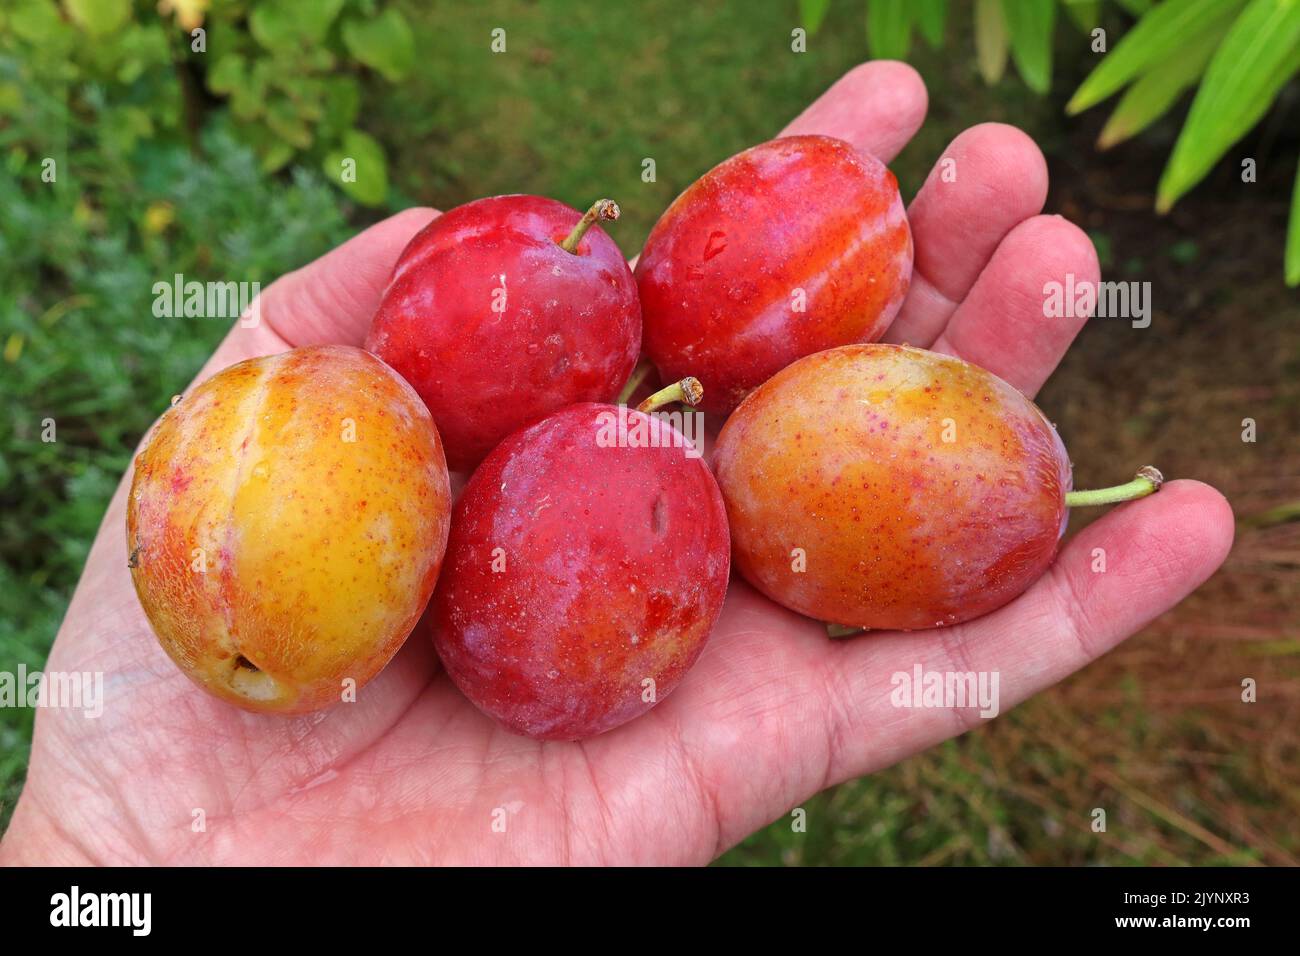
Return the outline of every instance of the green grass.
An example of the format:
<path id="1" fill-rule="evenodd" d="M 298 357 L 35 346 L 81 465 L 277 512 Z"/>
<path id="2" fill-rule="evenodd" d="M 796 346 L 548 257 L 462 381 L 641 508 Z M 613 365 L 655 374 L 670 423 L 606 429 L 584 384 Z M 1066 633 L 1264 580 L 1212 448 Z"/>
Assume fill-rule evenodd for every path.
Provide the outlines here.
<path id="1" fill-rule="evenodd" d="M 864 22 L 859 4 L 837 3 L 803 54 L 791 51 L 791 32 L 798 23 L 795 3 L 777 0 L 748 4 L 694 4 L 671 0 L 651 0 L 633 5 L 607 4 L 585 11 L 561 0 L 533 4 L 490 0 L 473 5 L 405 5 L 419 35 L 416 73 L 406 86 L 419 94 L 380 97 L 365 113 L 364 125 L 388 147 L 393 181 L 404 196 L 448 207 L 484 195 L 517 191 L 545 193 L 582 209 L 602 195 L 619 200 L 625 217 L 609 231 L 633 255 L 663 208 L 701 173 L 738 151 L 773 136 L 831 84 L 865 57 Z M 991 90 L 973 81 L 975 68 L 965 57 L 928 53 L 926 75 L 938 82 L 932 93 L 932 121 L 893 165 L 906 194 L 915 191 L 950 137 L 976 120 L 1012 120 L 1052 129 L 1059 112 L 1052 101 L 1031 96 L 1016 79 Z M 507 30 L 507 52 L 492 54 L 488 39 L 495 26 Z M 643 160 L 654 159 L 656 181 L 642 181 Z"/>
<path id="2" fill-rule="evenodd" d="M 408 5 L 409 15 L 418 19 L 419 64 L 409 84 L 420 96 L 386 98 L 367 114 L 368 127 L 390 148 L 394 179 L 409 195 L 450 205 L 488 194 L 525 191 L 546 193 L 582 209 L 605 194 L 621 202 L 625 218 L 611 231 L 632 254 L 661 210 L 688 183 L 720 160 L 775 133 L 861 55 L 861 39 L 828 29 L 807 54 L 791 53 L 792 4 L 690 4 L 652 0 L 634 5 L 608 4 L 585 10 L 565 2 L 451 4 L 425 9 Z M 495 55 L 489 48 L 490 31 L 497 26 L 507 30 L 507 52 Z M 656 182 L 642 181 L 644 159 L 656 162 Z"/>

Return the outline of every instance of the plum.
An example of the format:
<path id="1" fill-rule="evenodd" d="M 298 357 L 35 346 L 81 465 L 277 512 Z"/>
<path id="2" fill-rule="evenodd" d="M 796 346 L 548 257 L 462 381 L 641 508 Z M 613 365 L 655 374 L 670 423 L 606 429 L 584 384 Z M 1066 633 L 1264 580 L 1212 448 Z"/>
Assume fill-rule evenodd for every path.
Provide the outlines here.
<path id="1" fill-rule="evenodd" d="M 436 648 L 452 680 L 475 705 L 513 731 L 537 738 L 573 740 L 600 734 L 644 712 L 670 693 L 697 659 L 722 607 L 729 575 L 729 543 L 724 506 L 713 476 L 680 430 L 659 415 L 586 402 L 560 410 L 506 438 L 474 472 L 454 510 L 446 566 L 429 611 Z"/>
<path id="2" fill-rule="evenodd" d="M 201 384 L 163 414 L 136 460 L 126 516 L 131 575 L 141 603 L 162 647 L 185 674 L 213 695 L 252 711 L 298 713 L 339 702 L 348 689 L 362 686 L 385 666 L 417 623 L 438 577 L 449 529 L 450 487 L 441 441 L 429 413 L 411 387 L 378 359 L 359 348 L 322 345 L 237 363 Z"/>
<path id="3" fill-rule="evenodd" d="M 635 272 L 644 326 L 644 350 L 666 381 L 694 374 L 709 385 L 702 408 L 710 412 L 729 413 L 747 393 L 794 360 L 831 347 L 879 339 L 899 309 L 909 288 L 913 255 L 911 235 L 895 178 L 882 162 L 831 136 L 787 136 L 755 146 L 719 164 L 685 190 L 662 215 L 647 239 Z"/>
<path id="4" fill-rule="evenodd" d="M 1066 449 L 1051 423 L 1029 399 L 995 375 L 956 358 L 906 346 L 867 344 L 838 347 L 796 361 L 751 394 L 727 421 L 715 447 L 714 467 L 727 508 L 736 566 L 745 579 L 778 603 L 809 616 L 851 628 L 921 629 L 958 623 L 992 611 L 1021 593 L 1049 567 L 1067 523 L 1069 506 L 1137 497 L 1158 487 L 1160 474 L 1151 469 L 1113 493 L 1071 492 L 1072 470 Z"/>
<path id="5" fill-rule="evenodd" d="M 570 403 L 613 400 L 633 369 L 640 349 L 641 314 L 632 273 L 617 245 L 594 222 L 618 218 L 618 206 L 602 199 L 584 215 L 558 201 L 531 195 L 509 195 L 480 199 L 448 211 L 421 230 L 401 253 L 367 336 L 366 347 L 403 375 L 429 406 L 444 442 L 451 469 L 470 470 L 504 437 L 525 424 Z"/>

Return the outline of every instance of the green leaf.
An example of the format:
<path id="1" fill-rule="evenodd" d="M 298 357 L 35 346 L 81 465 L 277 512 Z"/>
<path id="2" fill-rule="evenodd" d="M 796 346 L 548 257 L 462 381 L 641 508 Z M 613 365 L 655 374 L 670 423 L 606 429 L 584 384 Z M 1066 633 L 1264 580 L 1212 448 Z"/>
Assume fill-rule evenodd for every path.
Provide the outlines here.
<path id="1" fill-rule="evenodd" d="M 1087 34 L 1100 25 L 1101 13 L 1101 0 L 1065 0 L 1064 5 L 1066 11 L 1070 18 L 1083 33 Z"/>
<path id="2" fill-rule="evenodd" d="M 42 42 L 52 34 L 64 28 L 64 23 L 53 0 L 19 0 L 15 7 L 7 12 L 9 18 L 7 27 L 24 40 L 34 43 Z"/>
<path id="3" fill-rule="evenodd" d="M 342 8 L 344 0 L 312 0 L 306 3 L 295 0 L 261 0 L 249 17 L 250 31 L 259 44 L 270 51 L 283 51 L 320 44 Z"/>
<path id="4" fill-rule="evenodd" d="M 830 0 L 799 0 L 800 20 L 808 35 L 810 36 L 816 33 L 821 25 L 829 8 Z"/>
<path id="5" fill-rule="evenodd" d="M 1222 31 L 1218 20 L 1208 23 L 1200 36 L 1188 37 L 1181 50 L 1164 62 L 1149 70 L 1130 86 L 1107 121 L 1098 138 L 1098 149 L 1106 150 L 1138 134 L 1166 113 L 1186 90 L 1200 78 L 1221 41 Z"/>
<path id="6" fill-rule="evenodd" d="M 1067 105 L 1066 112 L 1072 116 L 1107 98 L 1151 66 L 1163 61 L 1180 50 L 1188 33 L 1197 33 L 1204 22 L 1221 16 L 1239 6 L 1241 0 L 1166 0 L 1142 18 L 1101 61 L 1080 86 Z"/>
<path id="7" fill-rule="evenodd" d="M 228 54 L 217 61 L 207 77 L 207 86 L 212 92 L 220 94 L 229 94 L 235 91 L 241 84 L 246 73 L 246 60 L 238 54 Z"/>
<path id="8" fill-rule="evenodd" d="M 346 133 L 341 147 L 330 152 L 324 160 L 323 168 L 328 178 L 342 188 L 344 192 L 364 205 L 373 206 L 381 204 L 387 198 L 388 186 L 385 155 L 379 143 L 367 134 L 355 129 Z"/>
<path id="9" fill-rule="evenodd" d="M 943 45 L 948 5 L 946 0 L 914 0 L 912 12 L 912 17 L 927 44 L 933 49 L 939 49 Z"/>
<path id="10" fill-rule="evenodd" d="M 263 116 L 267 112 L 268 78 L 272 62 L 267 58 L 260 58 L 251 66 L 241 54 L 229 53 L 216 60 L 214 66 L 207 76 L 207 86 L 212 92 L 229 97 L 229 108 L 237 118 L 247 121 Z"/>
<path id="11" fill-rule="evenodd" d="M 1300 165 L 1298 165 L 1296 181 L 1293 191 L 1288 233 L 1285 255 L 1285 276 L 1286 284 L 1291 287 L 1300 286 Z"/>
<path id="12" fill-rule="evenodd" d="M 19 111 L 22 107 L 23 103 L 22 89 L 17 83 L 0 82 L 0 116 L 11 116 Z"/>
<path id="13" fill-rule="evenodd" d="M 328 77 L 325 81 L 324 92 L 324 116 L 320 130 L 320 138 L 327 142 L 336 142 L 355 123 L 360 111 L 361 92 L 359 82 L 355 77 L 342 75 Z"/>
<path id="14" fill-rule="evenodd" d="M 278 171 L 288 164 L 293 157 L 294 153 L 293 147 L 283 142 L 272 142 L 261 151 L 259 158 L 259 165 L 264 173 L 273 173 Z"/>
<path id="15" fill-rule="evenodd" d="M 910 5 L 909 0 L 869 0 L 867 11 L 868 50 L 874 59 L 891 59 L 904 60 L 910 51 L 911 27 Z"/>
<path id="16" fill-rule="evenodd" d="M 1000 80 L 1005 70 L 1008 51 L 1008 41 L 1007 28 L 1000 0 L 976 0 L 975 13 L 975 40 L 978 69 L 986 84 L 993 85 Z"/>
<path id="17" fill-rule="evenodd" d="M 97 128 L 98 140 L 110 155 L 120 155 L 129 153 L 141 139 L 149 137 L 153 132 L 153 123 L 148 112 L 138 107 L 124 106 L 105 110 L 98 119 Z"/>
<path id="18" fill-rule="evenodd" d="M 338 17 L 347 0 L 318 0 L 305 4 L 297 0 L 288 0 L 296 13 L 303 18 L 305 33 L 308 39 L 316 43 L 323 42 L 330 27 Z"/>
<path id="19" fill-rule="evenodd" d="M 268 59 L 259 59 L 240 79 L 230 98 L 230 109 L 237 118 L 248 121 L 261 117 L 266 113 L 273 66 Z"/>
<path id="20" fill-rule="evenodd" d="M 1117 0 L 1118 4 L 1130 14 L 1136 17 L 1140 17 L 1148 13 L 1152 6 L 1152 0 Z"/>
<path id="21" fill-rule="evenodd" d="M 1009 36 L 1012 56 L 1021 75 L 1031 90 L 1044 95 L 1050 90 L 1052 55 L 1056 6 L 1056 0 L 1004 0 L 1003 10 Z"/>
<path id="22" fill-rule="evenodd" d="M 414 66 L 415 44 L 413 33 L 402 14 L 393 8 L 388 8 L 372 20 L 351 19 L 344 22 L 342 32 L 344 44 L 353 57 L 377 71 L 390 82 L 399 82 Z"/>
<path id="23" fill-rule="evenodd" d="M 311 146 L 313 139 L 312 133 L 302 113 L 292 101 L 285 99 L 274 99 L 267 104 L 265 115 L 265 121 L 269 129 L 279 138 L 296 149 L 302 150 Z"/>
<path id="24" fill-rule="evenodd" d="M 325 94 L 325 86 L 323 77 L 311 76 L 304 76 L 299 79 L 292 92 L 295 105 L 299 116 L 308 124 L 315 125 L 323 119 Z"/>
<path id="25" fill-rule="evenodd" d="M 66 9 L 74 22 L 92 36 L 104 36 L 117 30 L 125 24 L 131 15 L 131 0 L 65 0 Z"/>
<path id="26" fill-rule="evenodd" d="M 1300 68 L 1300 0 L 1252 0 L 1231 28 L 1210 63 L 1157 189 L 1157 209 L 1163 213 L 1204 177 L 1219 158 L 1263 116 L 1286 81 Z"/>
<path id="27" fill-rule="evenodd" d="M 142 76 L 149 67 L 168 67 L 172 64 L 167 32 L 159 23 L 146 24 L 132 24 L 114 39 L 113 45 L 119 62 L 117 76 L 118 82 L 129 83 Z"/>
<path id="28" fill-rule="evenodd" d="M 260 45 L 269 50 L 291 49 L 297 44 L 299 35 L 297 22 L 289 8 L 280 3 L 271 2 L 262 5 L 254 9 L 249 19 L 250 32 Z"/>

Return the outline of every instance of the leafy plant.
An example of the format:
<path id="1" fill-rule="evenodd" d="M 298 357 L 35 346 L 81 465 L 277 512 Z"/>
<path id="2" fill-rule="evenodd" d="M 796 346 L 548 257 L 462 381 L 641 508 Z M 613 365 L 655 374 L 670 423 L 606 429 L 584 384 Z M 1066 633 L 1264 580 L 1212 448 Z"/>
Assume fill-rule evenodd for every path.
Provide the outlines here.
<path id="1" fill-rule="evenodd" d="M 88 115 L 96 120 L 97 149 L 126 153 L 141 141 L 159 138 L 194 140 L 215 106 L 227 107 L 235 137 L 254 148 L 263 172 L 278 171 L 297 158 L 319 163 L 334 183 L 364 205 L 379 205 L 386 199 L 388 179 L 383 148 L 356 126 L 363 98 L 363 80 L 369 71 L 391 84 L 405 79 L 415 61 L 415 37 L 401 12 L 374 0 L 165 0 L 13 0 L 0 10 L 0 58 L 17 66 L 0 86 L 0 122 L 18 124 L 54 99 L 69 105 L 77 129 Z M 42 123 L 27 147 L 48 150 L 50 134 L 66 136 L 66 129 Z"/>
<path id="2" fill-rule="evenodd" d="M 1123 0 L 1118 4 L 1139 19 L 1077 89 L 1066 108 L 1072 116 L 1124 91 L 1098 139 L 1103 150 L 1137 135 L 1172 109 L 1186 91 L 1197 89 L 1191 107 L 1157 188 L 1156 209 L 1163 213 L 1205 177 L 1215 164 L 1265 116 L 1287 84 L 1300 72 L 1300 0 Z M 1049 91 L 1057 0 L 974 0 L 973 27 L 977 67 L 987 83 L 999 81 L 1010 56 L 1028 87 L 1041 94 Z M 948 0 L 867 0 L 868 46 L 873 57 L 906 59 L 914 27 L 933 48 L 942 45 L 949 8 Z M 1300 286 L 1300 168 L 1298 172 L 1284 256 L 1284 275 L 1288 286 Z M 1088 32 L 1098 27 L 1101 0 L 1058 0 L 1076 26 Z M 800 0 L 801 16 L 810 34 L 821 25 L 831 0 Z"/>
<path id="3" fill-rule="evenodd" d="M 1263 118 L 1286 84 L 1300 71 L 1300 1 L 1288 0 L 1167 0 L 1147 11 L 1082 84 L 1066 108 L 1071 113 L 1080 112 L 1128 85 L 1102 136 L 1105 147 L 1139 132 L 1170 109 L 1182 91 L 1200 82 L 1192 105 L 1157 187 L 1157 210 L 1164 212 L 1207 175 L 1215 163 Z M 1295 192 L 1284 261 L 1287 285 L 1300 284 L 1300 184 Z"/>
<path id="4" fill-rule="evenodd" d="M 88 181 L 119 175 L 121 187 L 93 201 L 67 185 L 44 184 L 14 173 L 22 160 L 1 128 L 0 136 L 0 289 L 0 482 L 0 661 L 39 667 L 106 506 L 141 434 L 201 365 L 230 326 L 229 320 L 155 317 L 153 285 L 180 272 L 191 278 L 269 283 L 350 235 L 335 191 L 319 175 L 298 169 L 291 177 L 262 177 L 253 150 L 234 141 L 218 122 L 204 137 L 204 159 L 197 160 L 181 143 L 142 142 L 130 168 L 111 158 L 84 174 Z M 13 772 L 8 738 L 30 724 L 30 711 L 0 708 L 0 806 Z"/>
<path id="5" fill-rule="evenodd" d="M 188 381 L 229 327 L 228 319 L 159 318 L 153 312 L 154 284 L 181 272 L 188 278 L 268 283 L 343 240 L 351 232 L 335 195 L 320 175 L 299 169 L 290 177 L 261 177 L 253 151 L 217 124 L 203 136 L 206 159 L 197 161 L 181 144 L 143 143 L 120 188 L 91 203 L 83 194 L 0 173 L 0 206 L 5 212 L 0 238 L 0 326 L 6 331 L 0 368 L 0 538 L 0 563 L 22 570 L 51 569 L 61 583 L 74 580 L 117 474 L 125 468 L 134 443 L 181 385 Z M 57 420 L 57 442 L 43 441 L 41 420 L 48 414 Z M 78 504 L 76 526 L 66 527 L 69 500 Z"/>

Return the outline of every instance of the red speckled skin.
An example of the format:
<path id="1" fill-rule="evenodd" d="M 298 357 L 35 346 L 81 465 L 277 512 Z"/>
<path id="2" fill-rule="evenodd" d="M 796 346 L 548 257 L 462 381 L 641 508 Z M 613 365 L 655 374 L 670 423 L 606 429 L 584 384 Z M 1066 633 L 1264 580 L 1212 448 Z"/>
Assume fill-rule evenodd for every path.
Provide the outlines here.
<path id="1" fill-rule="evenodd" d="M 572 254 L 559 246 L 582 215 L 559 201 L 524 194 L 481 199 L 448 211 L 419 232 L 402 253 L 370 329 L 365 345 L 408 380 L 428 405 L 442 437 L 449 466 L 454 470 L 472 469 L 506 434 L 569 403 L 612 400 L 629 376 L 638 356 L 642 319 L 631 272 L 615 242 L 594 224 Z M 504 276 L 504 311 L 493 311 L 494 291 L 501 288 Z"/>
<path id="2" fill-rule="evenodd" d="M 747 393 L 797 358 L 839 345 L 878 340 L 900 308 L 910 283 L 913 254 L 911 235 L 895 178 L 881 162 L 840 140 L 822 135 L 779 138 L 742 152 L 705 174 L 677 198 L 653 228 L 637 265 L 636 276 L 645 326 L 643 348 L 667 383 L 692 374 L 708 385 L 701 408 L 720 413 L 731 412 Z M 803 290 L 803 311 L 799 311 L 796 290 Z"/>
<path id="3" fill-rule="evenodd" d="M 846 346 L 807 357 L 783 370 L 749 396 L 725 424 L 715 448 L 714 468 L 727 505 L 736 565 L 747 580 L 783 606 L 825 621 L 857 627 L 915 629 L 954 624 L 992 611 L 1022 593 L 1050 564 L 1067 521 L 1066 497 L 1073 476 L 1066 451 L 1054 428 L 1030 400 L 993 374 L 957 359 L 914 348 L 879 344 Z M 794 571 L 795 548 L 806 553 L 806 571 Z"/>
<path id="4" fill-rule="evenodd" d="M 698 657 L 722 607 L 729 575 L 729 540 L 724 506 L 714 478 L 701 458 L 687 457 L 681 447 L 601 447 L 600 433 L 614 406 L 585 404 L 569 407 L 508 437 L 480 464 L 455 507 L 446 564 L 430 610 L 436 648 L 453 681 L 475 705 L 515 732 L 542 739 L 581 739 L 605 732 L 650 709 L 643 681 L 652 678 L 657 701 L 669 694 Z M 661 439 L 674 432 L 670 425 L 629 410 Z"/>

